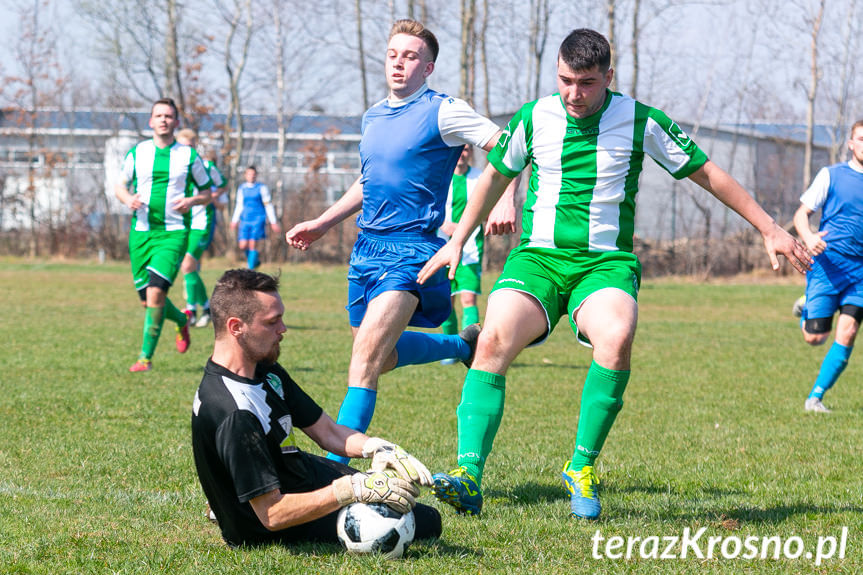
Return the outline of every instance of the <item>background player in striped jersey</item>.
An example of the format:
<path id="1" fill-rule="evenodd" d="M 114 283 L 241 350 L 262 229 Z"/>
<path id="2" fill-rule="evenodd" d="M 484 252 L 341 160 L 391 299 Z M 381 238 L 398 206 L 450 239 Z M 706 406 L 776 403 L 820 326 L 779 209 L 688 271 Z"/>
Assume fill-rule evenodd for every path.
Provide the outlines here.
<path id="1" fill-rule="evenodd" d="M 825 343 L 831 331 L 834 313 L 839 312 L 834 342 L 823 360 L 817 377 L 804 406 L 805 411 L 830 412 L 821 401 L 826 391 L 832 387 L 844 370 L 850 357 L 863 314 L 863 119 L 852 126 L 848 144 L 851 155 L 851 161 L 822 168 L 801 198 L 801 204 L 794 216 L 795 228 L 811 254 L 815 255 L 811 273 L 807 275 L 805 302 L 803 306 L 801 327 L 804 339 L 811 346 Z M 809 216 L 822 209 L 819 231 L 814 233 L 810 227 Z"/>
<path id="2" fill-rule="evenodd" d="M 237 191 L 235 207 L 230 227 L 238 233 L 238 244 L 240 249 L 245 251 L 247 258 L 247 265 L 249 269 L 256 269 L 260 264 L 260 257 L 258 245 L 266 236 L 266 225 L 268 221 L 275 234 L 281 234 L 281 228 L 278 222 L 269 189 L 266 185 L 257 181 L 257 169 L 252 165 L 246 168 L 244 176 L 245 182 L 239 186 Z"/>
<path id="3" fill-rule="evenodd" d="M 190 211 L 191 219 L 186 251 L 180 268 L 183 273 L 186 299 L 186 308 L 184 312 L 195 327 L 206 327 L 210 320 L 209 300 L 207 291 L 199 272 L 201 258 L 212 242 L 215 229 L 217 216 L 215 204 L 216 198 L 222 195 L 227 182 L 213 160 L 203 159 L 205 167 L 212 183 L 209 201 L 204 205 L 193 206 Z M 180 144 L 190 146 L 197 149 L 197 133 L 190 129 L 184 129 L 177 132 L 177 140 Z M 202 312 L 200 318 L 196 318 L 198 306 Z"/>
<path id="4" fill-rule="evenodd" d="M 481 226 L 477 226 L 468 239 L 463 250 L 461 262 L 454 279 L 450 281 L 452 309 L 450 316 L 445 320 L 441 327 L 444 334 L 455 335 L 460 331 L 458 316 L 456 310 L 456 295 L 462 304 L 462 314 L 461 329 L 479 322 L 479 313 L 477 305 L 477 296 L 481 294 L 481 279 L 484 238 Z M 452 235 L 482 170 L 470 166 L 473 150 L 471 146 L 465 146 L 456 165 L 447 196 L 444 224 L 439 228 L 439 235 L 447 241 Z M 456 358 L 447 358 L 440 361 L 445 365 L 455 363 Z"/>
<path id="5" fill-rule="evenodd" d="M 688 177 L 741 215 L 761 232 L 773 269 L 779 269 L 777 254 L 782 254 L 802 273 L 811 261 L 804 247 L 781 228 L 736 181 L 712 162 L 665 113 L 608 90 L 612 77 L 609 43 L 599 32 L 579 28 L 566 37 L 559 50 L 557 77 L 559 93 L 525 104 L 505 128 L 451 241 L 430 260 L 418 277 L 422 282 L 448 263 L 454 275 L 465 240 L 513 177 L 533 161 L 533 172 L 522 217 L 523 230 L 519 246 L 512 251 L 492 291 L 473 366 L 466 376 L 458 412 L 458 469 L 435 475 L 435 495 L 464 514 L 479 514 L 482 504 L 481 479 L 503 413 L 506 369 L 525 346 L 542 343 L 562 316 L 567 316 L 579 342 L 593 347 L 593 360 L 584 382 L 574 453 L 564 465 L 562 477 L 571 497 L 571 514 L 593 520 L 601 514 L 594 463 L 623 403 L 622 396 L 630 375 L 630 355 L 636 327 L 640 265 L 632 250 L 636 192 L 642 162 L 646 153 L 677 179 Z"/>
<path id="6" fill-rule="evenodd" d="M 444 242 L 435 234 L 443 221 L 447 189 L 463 145 L 470 144 L 489 150 L 501 133 L 495 124 L 475 112 L 466 102 L 429 89 L 425 79 L 433 72 L 438 51 L 437 38 L 420 23 L 412 20 L 398 20 L 391 28 L 384 65 L 390 95 L 367 110 L 363 117 L 360 148 L 362 174 L 335 204 L 314 220 L 299 223 L 286 233 L 287 243 L 303 251 L 335 225 L 362 208 L 357 224 L 361 231 L 353 249 L 348 276 L 348 309 L 354 340 L 348 378 L 348 389 L 337 418 L 339 423 L 363 432 L 368 428 L 374 412 L 379 374 L 404 365 L 423 364 L 454 356 L 469 364 L 478 327 L 458 336 L 404 330 L 408 326 L 437 328 L 449 315 L 451 309 L 449 281 L 441 272 L 421 286 L 415 281 L 418 271 Z"/>
<path id="7" fill-rule="evenodd" d="M 131 372 L 148 371 L 152 368 L 151 361 L 166 318 L 177 324 L 176 345 L 179 352 L 184 353 L 189 345 L 188 317 L 168 299 L 167 293 L 175 278 L 186 249 L 190 207 L 208 202 L 210 180 L 203 162 L 193 148 L 175 142 L 174 131 L 178 123 L 178 109 L 171 98 L 163 98 L 153 103 L 149 125 L 153 132 L 153 138 L 140 143 L 127 153 L 122 169 L 123 181 L 115 187 L 115 196 L 134 212 L 129 237 L 130 258 L 135 287 L 146 309 L 142 348 L 138 359 L 130 368 Z M 192 195 L 192 188 L 205 192 Z"/>

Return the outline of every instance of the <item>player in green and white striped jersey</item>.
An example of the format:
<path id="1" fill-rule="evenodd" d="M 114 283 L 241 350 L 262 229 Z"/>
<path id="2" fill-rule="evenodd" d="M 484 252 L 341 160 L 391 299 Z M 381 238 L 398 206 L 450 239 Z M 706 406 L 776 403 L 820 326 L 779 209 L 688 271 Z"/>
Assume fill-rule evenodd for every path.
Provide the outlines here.
<path id="1" fill-rule="evenodd" d="M 212 183 L 210 190 L 210 200 L 204 205 L 193 206 L 190 212 L 191 216 L 186 251 L 180 267 L 183 274 L 186 299 L 186 308 L 184 312 L 195 327 L 206 327 L 210 320 L 209 300 L 207 291 L 199 272 L 201 258 L 212 242 L 216 223 L 216 208 L 214 204 L 225 189 L 227 182 L 214 162 L 209 159 L 202 159 Z M 187 128 L 177 132 L 177 142 L 197 149 L 197 135 L 195 131 Z M 198 306 L 202 311 L 200 318 L 196 318 Z"/>
<path id="2" fill-rule="evenodd" d="M 475 359 L 465 379 L 458 415 L 458 469 L 434 475 L 436 496 L 463 513 L 478 513 L 482 505 L 481 478 L 503 413 L 505 376 L 508 367 L 525 346 L 542 343 L 565 314 L 579 341 L 593 348 L 593 360 L 584 383 L 574 453 L 563 467 L 563 481 L 571 496 L 571 514 L 593 520 L 601 514 L 594 463 L 623 403 L 622 396 L 629 378 L 631 349 L 636 327 L 640 264 L 632 251 L 636 192 L 645 154 L 651 157 L 677 179 L 689 177 L 742 216 L 761 232 L 773 269 L 779 269 L 777 254 L 783 254 L 800 273 L 812 262 L 803 245 L 782 229 L 735 180 L 713 163 L 665 113 L 608 90 L 613 75 L 608 41 L 594 30 L 574 30 L 560 46 L 557 71 L 559 93 L 524 105 L 504 131 L 450 242 L 437 253 L 420 273 L 420 282 L 445 265 L 450 265 L 450 278 L 455 273 L 466 238 L 496 202 L 512 177 L 532 162 L 533 168 L 523 212 L 523 231 L 519 246 L 511 252 L 490 297 Z"/>
<path id="3" fill-rule="evenodd" d="M 477 296 L 481 294 L 481 279 L 484 236 L 481 225 L 475 228 L 465 244 L 462 255 L 461 263 L 451 284 L 452 312 L 441 326 L 443 334 L 454 335 L 471 325 L 479 322 L 479 314 L 477 304 Z M 456 165 L 449 189 L 445 207 L 445 220 L 438 232 L 438 236 L 448 239 L 456 227 L 478 180 L 481 170 L 471 167 L 472 147 L 465 146 Z M 457 294 L 461 302 L 463 315 L 460 328 L 455 304 Z M 440 360 L 443 365 L 457 363 L 456 358 Z"/>
<path id="4" fill-rule="evenodd" d="M 125 157 L 123 168 L 123 182 L 115 187 L 115 196 L 134 212 L 129 237 L 130 258 L 135 287 L 146 309 L 142 348 L 138 359 L 129 370 L 134 372 L 148 371 L 152 368 L 151 359 L 159 339 L 165 318 L 177 323 L 176 345 L 179 352 L 186 352 L 189 344 L 188 317 L 167 298 L 167 293 L 175 278 L 185 251 L 190 218 L 189 211 L 192 206 L 208 203 L 210 180 L 205 167 L 194 148 L 176 143 L 173 133 L 178 122 L 178 109 L 171 98 L 163 98 L 153 103 L 149 125 L 153 132 L 153 138 L 137 144 Z M 192 195 L 192 187 L 207 192 Z"/>

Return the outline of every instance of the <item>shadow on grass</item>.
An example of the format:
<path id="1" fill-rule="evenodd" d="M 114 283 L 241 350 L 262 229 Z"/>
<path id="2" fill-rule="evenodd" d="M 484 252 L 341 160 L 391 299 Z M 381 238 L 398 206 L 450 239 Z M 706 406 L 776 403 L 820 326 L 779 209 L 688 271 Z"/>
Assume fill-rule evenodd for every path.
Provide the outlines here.
<path id="1" fill-rule="evenodd" d="M 803 503 L 773 505 L 765 508 L 757 508 L 744 506 L 733 509 L 725 509 L 722 513 L 725 517 L 745 523 L 773 524 L 783 522 L 794 516 L 813 514 L 825 515 L 848 512 L 858 514 L 863 512 L 863 508 L 856 506 L 826 506 Z"/>
<path id="2" fill-rule="evenodd" d="M 489 498 L 500 497 L 505 497 L 511 500 L 511 505 L 531 505 L 535 504 L 561 500 L 569 500 L 569 494 L 565 490 L 562 483 L 558 486 L 554 486 L 546 484 L 541 484 L 534 482 L 527 482 L 505 492 L 492 490 L 488 492 Z"/>

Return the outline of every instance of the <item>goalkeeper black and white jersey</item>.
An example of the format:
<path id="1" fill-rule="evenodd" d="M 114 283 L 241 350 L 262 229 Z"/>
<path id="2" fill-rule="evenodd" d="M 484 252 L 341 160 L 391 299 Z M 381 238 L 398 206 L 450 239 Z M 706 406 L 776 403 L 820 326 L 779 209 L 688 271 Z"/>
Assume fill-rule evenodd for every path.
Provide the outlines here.
<path id="1" fill-rule="evenodd" d="M 201 383 L 194 398 L 192 421 L 192 442 L 196 469 L 206 497 L 218 519 L 224 540 L 233 545 L 262 543 L 279 538 L 264 528 L 248 501 L 278 488 L 284 493 L 310 491 L 318 487 L 306 453 L 297 448 L 294 429 L 313 425 L 323 413 L 323 409 L 299 387 L 279 364 L 258 364 L 254 379 L 244 378 L 209 360 Z"/>

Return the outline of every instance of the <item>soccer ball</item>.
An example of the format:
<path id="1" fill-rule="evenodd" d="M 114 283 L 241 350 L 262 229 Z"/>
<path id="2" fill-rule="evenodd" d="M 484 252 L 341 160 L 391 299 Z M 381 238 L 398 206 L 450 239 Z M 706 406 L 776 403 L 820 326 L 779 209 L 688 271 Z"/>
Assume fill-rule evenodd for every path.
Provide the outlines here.
<path id="1" fill-rule="evenodd" d="M 415 519 L 413 511 L 403 515 L 384 504 L 353 503 L 341 509 L 337 519 L 337 532 L 339 541 L 348 552 L 358 554 L 381 553 L 390 558 L 400 558 L 413 540 L 415 532 Z"/>

